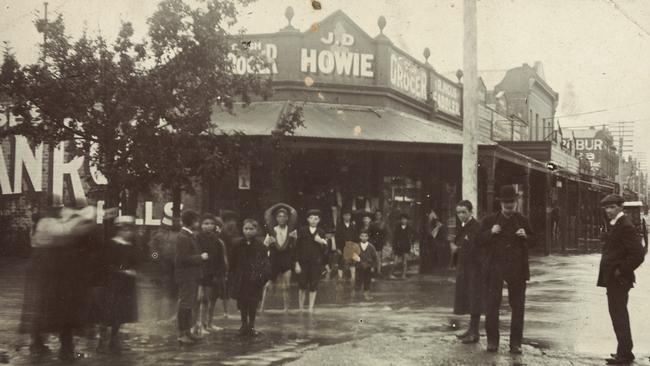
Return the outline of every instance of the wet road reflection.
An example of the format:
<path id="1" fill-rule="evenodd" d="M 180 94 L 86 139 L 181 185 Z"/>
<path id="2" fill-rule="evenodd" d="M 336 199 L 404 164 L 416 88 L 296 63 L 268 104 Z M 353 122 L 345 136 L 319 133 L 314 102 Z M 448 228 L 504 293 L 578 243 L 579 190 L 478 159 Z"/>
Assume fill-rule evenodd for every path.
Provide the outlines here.
<path id="1" fill-rule="evenodd" d="M 216 323 L 226 330 L 208 336 L 201 344 L 181 349 L 176 343 L 176 331 L 173 316 L 175 304 L 145 271 L 139 279 L 140 323 L 125 326 L 124 333 L 129 350 L 119 356 L 103 355 L 94 351 L 96 341 L 78 337 L 78 349 L 87 355 L 78 364 L 138 365 L 143 364 L 178 365 L 274 365 L 297 359 L 319 345 L 334 344 L 378 334 L 430 336 L 450 336 L 457 322 L 467 320 L 452 315 L 454 275 L 451 271 L 422 277 L 413 272 L 407 281 L 376 281 L 372 301 L 366 301 L 359 295 L 351 295 L 350 284 L 335 281 L 323 282 L 318 295 L 316 314 L 283 313 L 281 296 L 271 291 L 267 311 L 260 316 L 258 326 L 263 336 L 253 340 L 238 338 L 239 318 L 233 301 L 230 305 L 230 318 L 224 319 L 218 305 Z M 525 343 L 530 346 L 598 358 L 614 350 L 616 344 L 608 313 L 604 289 L 595 287 L 599 255 L 557 256 L 532 259 L 532 274 L 527 293 L 525 333 Z M 16 334 L 22 299 L 24 261 L 3 259 L 0 268 L 0 292 L 0 363 L 23 365 L 35 363 L 27 350 L 28 339 Z M 630 313 L 637 357 L 650 354 L 650 272 L 650 266 L 644 264 L 637 272 L 637 286 L 630 293 Z M 501 328 L 507 342 L 509 312 L 504 309 Z M 39 361 L 43 364 L 56 364 L 55 358 L 51 356 Z M 297 291 L 292 289 L 292 304 L 297 305 Z M 50 344 L 54 349 L 58 345 L 53 337 Z"/>

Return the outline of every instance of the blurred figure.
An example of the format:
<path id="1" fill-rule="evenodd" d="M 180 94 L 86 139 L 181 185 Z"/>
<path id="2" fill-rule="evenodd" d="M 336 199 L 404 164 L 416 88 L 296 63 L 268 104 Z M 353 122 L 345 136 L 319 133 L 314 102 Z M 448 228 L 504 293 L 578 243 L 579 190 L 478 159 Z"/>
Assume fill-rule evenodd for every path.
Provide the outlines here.
<path id="1" fill-rule="evenodd" d="M 224 242 L 226 248 L 227 258 L 231 257 L 234 244 L 241 236 L 241 232 L 238 225 L 239 215 L 234 211 L 224 210 L 221 217 L 223 221 L 223 229 L 220 235 L 221 240 Z M 227 274 L 224 279 L 225 285 L 225 290 L 222 295 L 222 301 L 224 314 L 224 318 L 228 318 L 228 307 L 230 295 L 229 292 L 231 287 L 228 282 L 229 280 Z"/>
<path id="2" fill-rule="evenodd" d="M 381 269 L 383 257 L 383 249 L 386 242 L 387 236 L 387 228 L 385 220 L 383 218 L 383 214 L 381 210 L 375 211 L 374 220 L 372 223 L 370 233 L 370 241 L 375 247 L 378 254 L 378 259 L 379 263 L 377 267 L 378 273 L 381 273 Z"/>
<path id="3" fill-rule="evenodd" d="M 428 214 L 428 228 L 426 232 L 427 237 L 426 241 L 430 243 L 432 250 L 428 265 L 432 268 L 436 267 L 441 270 L 451 267 L 451 250 L 450 245 L 447 239 L 448 237 L 448 232 L 447 227 L 439 218 L 433 210 Z"/>
<path id="4" fill-rule="evenodd" d="M 174 265 L 176 245 L 178 238 L 180 226 L 180 221 L 177 217 L 171 224 L 164 219 L 161 225 L 152 236 L 148 245 L 151 253 L 151 259 L 155 266 L 155 277 L 154 282 L 160 289 L 164 291 L 164 294 L 156 304 L 158 308 L 157 315 L 157 319 L 166 319 L 171 316 L 174 318 L 175 306 L 177 299 L 177 287 L 174 274 Z"/>
<path id="5" fill-rule="evenodd" d="M 37 355 L 48 352 L 49 348 L 44 344 L 44 336 L 48 333 L 58 333 L 61 345 L 58 357 L 63 360 L 74 360 L 78 355 L 74 352 L 73 331 L 82 329 L 85 325 L 89 284 L 85 277 L 88 261 L 88 251 L 84 249 L 89 245 L 89 236 L 96 227 L 96 212 L 92 205 L 79 210 L 64 208 L 60 197 L 54 196 L 52 205 L 49 211 L 38 223 L 31 241 L 33 249 L 31 260 L 27 271 L 25 292 L 19 332 L 30 334 L 32 339 L 30 350 Z"/>
<path id="6" fill-rule="evenodd" d="M 370 291 L 373 273 L 375 272 L 379 262 L 378 255 L 374 246 L 369 241 L 370 234 L 368 230 L 362 229 L 359 235 L 359 240 L 360 252 L 357 256 L 356 253 L 353 258 L 357 265 L 357 276 L 354 291 L 360 291 L 363 289 L 363 298 L 367 301 L 371 300 Z"/>
<path id="7" fill-rule="evenodd" d="M 105 247 L 103 251 L 103 262 L 101 266 L 105 275 L 105 282 L 102 290 L 99 316 L 101 327 L 100 340 L 98 348 L 101 352 L 107 346 L 111 352 L 119 354 L 123 348 L 119 338 L 119 331 L 122 324 L 136 322 L 138 317 L 137 308 L 136 274 L 135 270 L 139 260 L 139 255 L 134 243 L 136 231 L 134 216 L 122 216 L 117 218 L 115 224 L 117 228 L 116 234 Z M 107 334 L 110 326 L 110 336 Z"/>
<path id="8" fill-rule="evenodd" d="M 343 280 L 344 270 L 350 269 L 350 277 L 353 284 L 355 280 L 355 267 L 348 262 L 343 257 L 343 253 L 346 243 L 351 242 L 358 242 L 358 232 L 356 223 L 352 219 L 352 211 L 347 208 L 343 208 L 342 211 L 341 221 L 337 222 L 336 229 L 335 240 L 337 248 L 337 254 L 339 259 L 338 264 L 338 276 L 339 280 Z"/>

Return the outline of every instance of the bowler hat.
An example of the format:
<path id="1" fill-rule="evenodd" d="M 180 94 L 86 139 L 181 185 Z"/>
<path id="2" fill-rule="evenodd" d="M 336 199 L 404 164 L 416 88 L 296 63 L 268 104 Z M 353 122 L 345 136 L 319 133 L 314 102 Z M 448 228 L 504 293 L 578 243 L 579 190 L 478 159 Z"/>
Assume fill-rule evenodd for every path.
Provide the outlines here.
<path id="1" fill-rule="evenodd" d="M 510 185 L 505 185 L 500 187 L 499 195 L 498 197 L 499 201 L 504 202 L 512 202 L 516 200 L 517 198 L 517 193 L 514 186 Z"/>
<path id="2" fill-rule="evenodd" d="M 320 210 L 318 209 L 309 209 L 306 213 L 307 217 L 314 215 L 315 216 L 321 217 L 322 214 Z"/>
<path id="3" fill-rule="evenodd" d="M 610 194 L 606 196 L 600 202 L 602 206 L 606 206 L 611 204 L 622 205 L 625 201 L 625 199 L 621 196 L 617 194 Z"/>

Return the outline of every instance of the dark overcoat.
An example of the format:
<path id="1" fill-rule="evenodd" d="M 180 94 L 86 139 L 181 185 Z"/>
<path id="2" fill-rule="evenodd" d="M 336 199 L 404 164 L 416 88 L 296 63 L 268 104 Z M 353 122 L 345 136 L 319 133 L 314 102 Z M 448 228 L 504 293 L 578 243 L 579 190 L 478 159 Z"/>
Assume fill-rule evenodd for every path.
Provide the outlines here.
<path id="1" fill-rule="evenodd" d="M 194 235 L 183 229 L 182 228 L 177 237 L 175 260 L 175 279 L 177 283 L 193 281 L 197 281 L 202 277 L 204 260 L 201 257 L 201 252 L 197 241 Z"/>
<path id="2" fill-rule="evenodd" d="M 484 266 L 484 251 L 478 240 L 480 225 L 476 219 L 472 218 L 465 226 L 458 225 L 455 243 L 458 248 L 458 257 L 454 311 L 455 314 L 474 314 L 481 313 L 482 309 L 482 301 L 483 281 L 485 269 Z"/>
<path id="3" fill-rule="evenodd" d="M 613 226 L 607 223 L 608 229 L 604 236 L 604 241 L 597 285 L 605 288 L 610 281 L 617 281 L 622 284 L 627 286 L 632 287 L 635 282 L 634 270 L 640 266 L 644 260 L 644 251 L 641 240 L 636 231 L 635 227 L 627 216 L 621 216 Z M 616 277 L 614 272 L 617 268 L 620 272 L 620 276 Z"/>
<path id="4" fill-rule="evenodd" d="M 485 251 L 486 269 L 488 276 L 499 275 L 511 280 L 522 280 L 526 281 L 530 279 L 529 258 L 529 248 L 534 246 L 536 242 L 535 237 L 528 219 L 516 211 L 509 220 L 500 212 L 487 215 L 482 221 L 479 231 L 479 240 Z M 498 224 L 502 227 L 502 231 L 498 234 L 492 234 L 491 230 L 494 224 Z M 523 228 L 527 234 L 527 238 L 518 237 L 515 233 L 519 228 Z"/>
<path id="5" fill-rule="evenodd" d="M 238 301 L 239 306 L 253 302 L 257 302 L 261 300 L 264 286 L 270 278 L 271 274 L 271 268 L 268 249 L 258 238 L 247 239 L 243 238 L 233 244 L 229 272 L 230 286 L 230 296 Z"/>

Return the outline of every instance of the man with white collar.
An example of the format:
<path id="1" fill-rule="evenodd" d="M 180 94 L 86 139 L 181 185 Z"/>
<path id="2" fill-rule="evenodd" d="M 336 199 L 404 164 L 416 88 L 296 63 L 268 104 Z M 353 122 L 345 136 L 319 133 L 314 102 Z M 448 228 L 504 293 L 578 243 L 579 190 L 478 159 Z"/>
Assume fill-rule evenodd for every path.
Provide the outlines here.
<path id="1" fill-rule="evenodd" d="M 627 307 L 629 292 L 635 281 L 634 270 L 641 265 L 644 259 L 644 250 L 634 226 L 628 217 L 624 215 L 623 210 L 624 198 L 616 194 L 610 194 L 600 202 L 609 220 L 604 238 L 605 243 L 603 247 L 597 286 L 606 287 L 609 311 L 618 344 L 617 352 L 613 354 L 606 360 L 608 364 L 628 364 L 634 360 L 633 347 Z"/>

